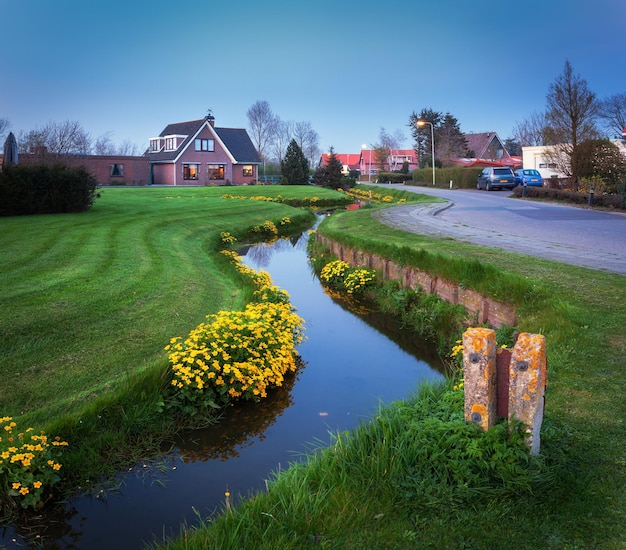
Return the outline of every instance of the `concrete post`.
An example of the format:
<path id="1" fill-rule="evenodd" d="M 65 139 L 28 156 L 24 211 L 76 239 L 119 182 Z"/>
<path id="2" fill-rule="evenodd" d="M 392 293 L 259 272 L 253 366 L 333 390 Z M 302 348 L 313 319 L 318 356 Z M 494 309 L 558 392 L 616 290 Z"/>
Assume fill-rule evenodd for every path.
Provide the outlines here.
<path id="1" fill-rule="evenodd" d="M 496 409 L 496 342 L 495 331 L 484 328 L 470 328 L 465 331 L 462 338 L 463 348 L 465 401 L 464 413 L 466 422 L 475 422 L 485 431 L 492 427 L 496 422 L 497 418 Z"/>
<path id="2" fill-rule="evenodd" d="M 515 418 L 523 422 L 527 427 L 528 443 L 531 448 L 531 454 L 538 455 L 540 444 L 540 430 L 543 418 L 544 409 L 545 391 L 547 380 L 547 366 L 545 336 L 536 334 L 521 333 L 512 351 L 509 369 L 509 395 L 508 416 L 509 420 Z"/>

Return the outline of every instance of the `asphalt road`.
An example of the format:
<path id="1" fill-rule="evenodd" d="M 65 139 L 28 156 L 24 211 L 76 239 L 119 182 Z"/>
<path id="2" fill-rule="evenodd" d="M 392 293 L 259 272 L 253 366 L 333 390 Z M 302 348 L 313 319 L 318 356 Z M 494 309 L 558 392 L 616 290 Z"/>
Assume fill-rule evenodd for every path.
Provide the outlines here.
<path id="1" fill-rule="evenodd" d="M 521 253 L 598 270 L 626 275 L 626 214 L 609 212 L 522 199 L 512 198 L 510 191 L 482 191 L 470 189 L 449 190 L 436 188 L 398 185 L 382 185 L 412 192 L 434 195 L 446 199 L 446 203 L 437 203 L 425 205 L 403 205 L 378 211 L 377 216 L 382 223 L 410 232 L 440 237 L 445 236 L 457 240 Z"/>

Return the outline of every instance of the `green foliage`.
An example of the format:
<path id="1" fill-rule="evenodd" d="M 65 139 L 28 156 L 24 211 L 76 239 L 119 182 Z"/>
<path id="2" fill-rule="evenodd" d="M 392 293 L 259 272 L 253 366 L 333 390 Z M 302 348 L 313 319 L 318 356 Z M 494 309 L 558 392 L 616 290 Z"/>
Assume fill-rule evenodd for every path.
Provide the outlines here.
<path id="1" fill-rule="evenodd" d="M 223 311 L 207 316 L 207 322 L 198 325 L 185 340 L 173 337 L 167 347 L 172 373 L 171 384 L 173 391 L 169 401 L 175 408 L 192 414 L 207 408 L 219 408 L 237 399 L 258 400 L 266 396 L 269 388 L 282 386 L 286 371 L 296 371 L 297 346 L 303 339 L 303 322 L 289 302 L 288 294 L 272 284 L 269 274 L 252 270 L 243 264 L 240 257 L 226 249 L 222 253 L 231 258 L 238 271 L 251 279 L 255 287 L 253 303 L 248 303 L 243 311 Z M 232 236 L 222 234 L 222 242 L 232 244 Z"/>
<path id="2" fill-rule="evenodd" d="M 84 167 L 72 168 L 62 164 L 56 164 L 51 166 L 45 165 L 32 166 L 24 165 L 14 165 L 5 167 L 0 173 L 0 216 L 25 215 L 59 213 L 74 213 L 87 211 L 92 205 L 96 197 L 97 181 Z"/>
<path id="3" fill-rule="evenodd" d="M 586 205 L 589 201 L 589 192 L 563 190 L 549 187 L 535 187 L 527 186 L 525 193 L 527 198 L 545 199 L 574 204 Z M 626 203 L 622 192 L 612 194 L 594 190 L 592 205 L 613 209 L 626 209 Z M 516 197 L 521 197 L 523 190 L 522 186 L 517 186 L 513 191 Z M 593 184 L 593 180 L 588 180 L 582 179 L 580 185 Z"/>
<path id="4" fill-rule="evenodd" d="M 318 167 L 315 172 L 314 177 L 314 181 L 316 185 L 333 189 L 337 189 L 341 187 L 342 169 L 342 165 L 335 153 L 333 148 L 331 146 L 327 164 Z"/>
<path id="5" fill-rule="evenodd" d="M 453 183 L 453 187 L 458 188 L 475 188 L 477 178 L 483 168 L 461 167 L 448 167 L 444 168 L 435 168 L 435 181 L 437 186 L 442 187 L 448 187 L 451 179 Z M 432 185 L 432 168 L 421 168 L 423 169 L 414 170 L 412 174 L 412 181 L 418 183 Z"/>
<path id="6" fill-rule="evenodd" d="M 34 432 L 33 428 L 29 428 L 22 432 L 17 427 L 17 423 L 10 417 L 1 417 L 0 422 L 0 511 L 9 509 L 17 505 L 23 508 L 36 508 L 43 504 L 51 495 L 51 488 L 61 479 L 59 473 L 63 465 L 58 460 L 62 450 L 69 444 L 57 437 L 51 441 L 42 430 L 38 435 Z"/>
<path id="7" fill-rule="evenodd" d="M 293 138 L 287 148 L 284 160 L 282 161 L 281 170 L 282 178 L 281 183 L 293 185 L 304 185 L 308 183 L 309 179 L 309 163 L 296 141 Z"/>

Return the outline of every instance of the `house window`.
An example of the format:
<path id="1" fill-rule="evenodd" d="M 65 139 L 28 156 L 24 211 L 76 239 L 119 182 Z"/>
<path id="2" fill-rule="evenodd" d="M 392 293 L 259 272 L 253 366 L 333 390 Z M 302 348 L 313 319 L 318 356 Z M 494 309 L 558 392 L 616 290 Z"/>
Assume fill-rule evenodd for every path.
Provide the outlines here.
<path id="1" fill-rule="evenodd" d="M 172 137 L 170 137 L 165 139 L 165 149 L 169 151 L 172 151 L 176 149 L 176 138 Z"/>
<path id="2" fill-rule="evenodd" d="M 183 180 L 198 180 L 199 165 L 197 164 L 183 164 Z"/>
<path id="3" fill-rule="evenodd" d="M 253 175 L 253 166 L 251 165 L 244 165 L 242 171 L 244 177 L 252 177 Z"/>
<path id="4" fill-rule="evenodd" d="M 110 176 L 113 177 L 123 177 L 123 171 L 124 165 L 122 164 L 111 164 L 110 167 Z"/>
<path id="5" fill-rule="evenodd" d="M 225 166 L 222 164 L 208 164 L 208 174 L 209 180 L 224 180 L 224 172 Z"/>
<path id="6" fill-rule="evenodd" d="M 156 139 L 152 140 L 150 140 L 150 151 L 152 152 L 156 152 L 160 150 L 160 140 Z"/>
<path id="7" fill-rule="evenodd" d="M 195 151 L 214 152 L 215 148 L 213 139 L 195 139 Z"/>

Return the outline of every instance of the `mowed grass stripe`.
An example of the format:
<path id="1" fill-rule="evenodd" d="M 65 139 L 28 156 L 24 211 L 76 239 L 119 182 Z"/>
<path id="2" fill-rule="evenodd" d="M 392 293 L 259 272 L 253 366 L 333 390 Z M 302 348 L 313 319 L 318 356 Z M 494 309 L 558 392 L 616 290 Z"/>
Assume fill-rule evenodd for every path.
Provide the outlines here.
<path id="1" fill-rule="evenodd" d="M 83 214 L 0 219 L 0 248 L 3 267 L 0 276 L 2 351 L 0 359 L 0 414 L 15 416 L 26 414 L 41 422 L 76 409 L 94 397 L 110 390 L 134 373 L 157 363 L 167 364 L 163 348 L 173 336 L 184 335 L 212 312 L 236 305 L 237 293 L 233 282 L 223 276 L 213 257 L 212 246 L 221 231 L 240 232 L 269 219 L 278 222 L 282 217 L 298 215 L 298 211 L 286 205 L 254 201 L 220 199 L 223 189 L 180 189 L 174 197 L 168 189 L 105 189 L 91 212 Z"/>

